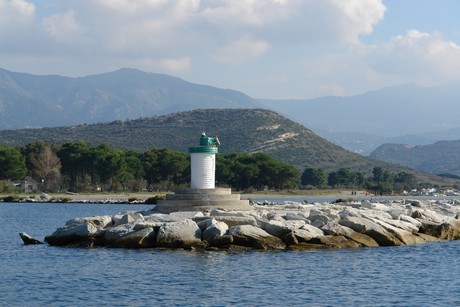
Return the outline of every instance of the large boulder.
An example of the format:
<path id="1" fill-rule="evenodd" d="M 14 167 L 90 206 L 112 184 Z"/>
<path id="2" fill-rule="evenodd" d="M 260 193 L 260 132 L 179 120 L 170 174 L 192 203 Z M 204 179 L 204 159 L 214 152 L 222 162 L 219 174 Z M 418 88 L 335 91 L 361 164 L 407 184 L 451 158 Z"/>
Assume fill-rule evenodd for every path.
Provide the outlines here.
<path id="1" fill-rule="evenodd" d="M 438 225 L 434 224 L 429 224 L 427 223 L 422 226 L 420 230 L 421 233 L 425 234 L 444 240 L 460 240 L 460 220 L 452 220 L 452 221 L 439 224 Z"/>
<path id="2" fill-rule="evenodd" d="M 84 224 L 72 224 L 59 228 L 54 232 L 52 234 L 45 237 L 46 242 L 51 245 L 62 246 L 70 245 L 83 246 L 92 246 L 96 237 L 101 234 L 97 227 L 90 223 Z"/>
<path id="3" fill-rule="evenodd" d="M 293 234 L 295 238 L 299 243 L 302 242 L 308 242 L 315 238 L 319 237 L 324 235 L 324 232 L 320 229 L 312 225 L 306 224 L 300 228 L 293 231 Z"/>
<path id="4" fill-rule="evenodd" d="M 395 235 L 389 232 L 382 226 L 366 218 L 357 216 L 344 216 L 339 222 L 339 224 L 348 227 L 357 232 L 365 234 L 369 236 L 375 240 L 380 246 L 398 246 L 403 244 Z"/>
<path id="5" fill-rule="evenodd" d="M 89 223 L 93 225 L 98 228 L 103 228 L 108 226 L 112 226 L 113 222 L 112 217 L 108 215 L 104 215 L 106 216 L 95 216 L 91 217 L 75 218 L 67 221 L 65 225 L 72 225 L 87 224 Z"/>
<path id="6" fill-rule="evenodd" d="M 258 226 L 258 224 L 256 220 L 253 216 L 233 216 L 227 215 L 229 216 L 213 216 L 214 219 L 218 221 L 223 222 L 229 226 L 229 227 L 243 225 L 247 225 Z"/>
<path id="7" fill-rule="evenodd" d="M 311 209 L 310 211 L 309 220 L 310 220 L 312 225 L 319 228 L 331 221 L 337 221 L 341 218 L 340 217 L 337 210 L 333 210 L 335 209 L 328 207 L 330 208 L 322 208 L 322 210 L 315 209 Z"/>
<path id="8" fill-rule="evenodd" d="M 446 219 L 445 217 L 440 215 L 434 211 L 433 210 L 425 209 L 418 209 L 414 211 L 413 211 L 411 215 L 411 217 L 416 219 L 420 221 L 423 224 L 427 222 L 439 224 L 443 223 Z"/>
<path id="9" fill-rule="evenodd" d="M 401 221 L 390 220 L 384 221 L 376 219 L 369 219 L 372 221 L 381 226 L 390 233 L 392 234 L 403 243 L 406 245 L 414 245 L 418 243 L 422 243 L 425 241 L 412 232 L 412 228 L 408 227 L 407 230 L 401 228 L 407 226 L 401 223 L 404 223 Z M 416 233 L 418 232 L 418 228 L 415 232 Z M 412 226 L 412 224 L 408 224 Z"/>
<path id="10" fill-rule="evenodd" d="M 286 212 L 284 219 L 289 220 L 302 220 L 306 222 L 306 223 L 310 223 L 309 217 L 310 213 L 308 212 L 302 211 L 298 211 L 300 212 Z"/>
<path id="11" fill-rule="evenodd" d="M 367 247 L 375 247 L 380 245 L 376 241 L 369 236 L 365 234 L 355 231 L 350 228 L 338 224 L 330 223 L 322 227 L 324 234 L 328 235 L 332 235 L 343 236 L 347 238 L 356 242 L 362 246 Z"/>
<path id="12" fill-rule="evenodd" d="M 124 224 L 131 223 L 139 221 L 144 221 L 144 216 L 139 212 L 135 212 L 131 211 L 129 212 L 121 213 L 117 214 L 112 217 L 113 223 L 114 226 L 118 226 Z"/>
<path id="13" fill-rule="evenodd" d="M 227 224 L 223 222 L 218 221 L 214 219 L 209 219 L 211 220 L 207 220 L 207 224 L 205 230 L 204 230 L 202 235 L 202 239 L 208 242 L 212 245 L 213 241 L 225 235 L 229 228 Z"/>
<path id="14" fill-rule="evenodd" d="M 262 229 L 251 225 L 240 225 L 238 226 L 234 226 L 229 229 L 228 234 L 233 237 L 233 244 L 243 246 L 249 247 L 257 249 L 285 249 L 285 245 L 280 238 L 271 235 Z"/>
<path id="15" fill-rule="evenodd" d="M 136 224 L 132 223 L 127 223 L 129 224 L 124 224 L 107 229 L 104 234 L 105 241 L 105 245 L 113 247 L 130 248 L 141 248 L 154 247 L 155 243 L 155 231 L 153 227 L 140 227 Z"/>
<path id="16" fill-rule="evenodd" d="M 262 230 L 263 229 L 268 233 L 272 235 L 280 238 L 284 235 L 293 231 L 300 228 L 305 225 L 305 221 L 303 220 L 271 220 L 263 224 Z"/>
<path id="17" fill-rule="evenodd" d="M 399 219 L 402 221 L 410 223 L 416 227 L 419 230 L 422 225 L 422 223 L 416 219 L 410 216 L 404 214 L 400 214 L 402 215 L 399 215 Z"/>
<path id="18" fill-rule="evenodd" d="M 193 245 L 201 242 L 202 233 L 200 228 L 198 226 L 193 220 L 189 219 L 185 219 L 180 221 L 167 223 L 163 224 L 159 229 L 156 238 L 156 245 L 159 247 L 169 247 L 174 248 L 185 247 Z"/>

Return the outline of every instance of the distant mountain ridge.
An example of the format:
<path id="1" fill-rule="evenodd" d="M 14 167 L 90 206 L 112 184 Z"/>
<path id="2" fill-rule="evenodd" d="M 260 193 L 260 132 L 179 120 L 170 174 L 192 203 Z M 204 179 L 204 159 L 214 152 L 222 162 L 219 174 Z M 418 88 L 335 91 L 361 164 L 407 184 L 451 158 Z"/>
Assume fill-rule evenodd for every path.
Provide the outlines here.
<path id="1" fill-rule="evenodd" d="M 312 129 L 322 136 L 343 147 L 366 155 L 381 144 L 393 142 L 401 142 L 413 144 L 420 142 L 427 144 L 444 139 L 443 132 L 448 130 L 452 132 L 460 126 L 458 119 L 460 112 L 460 87 L 458 82 L 432 87 L 423 87 L 412 84 L 405 84 L 381 89 L 354 96 L 342 97 L 324 97 L 307 100 L 276 100 L 260 99 L 259 101 L 271 109 L 284 115 Z M 449 132 L 450 139 L 455 136 Z"/>
<path id="2" fill-rule="evenodd" d="M 260 103 L 241 92 L 190 83 L 175 77 L 162 74 L 148 73 L 133 69 L 124 68 L 113 72 L 77 78 L 64 77 L 55 75 L 45 76 L 39 76 L 0 69 L 0 130 L 33 127 L 50 127 L 131 119 L 149 116 L 161 115 L 200 108 L 252 108 L 261 107 Z"/>
<path id="3" fill-rule="evenodd" d="M 371 153 L 370 157 L 380 160 L 401 165 L 415 169 L 419 171 L 440 174 L 451 174 L 460 176 L 460 140 L 453 141 L 440 141 L 430 145 L 420 145 L 412 147 L 412 146 L 400 144 L 384 144 Z"/>

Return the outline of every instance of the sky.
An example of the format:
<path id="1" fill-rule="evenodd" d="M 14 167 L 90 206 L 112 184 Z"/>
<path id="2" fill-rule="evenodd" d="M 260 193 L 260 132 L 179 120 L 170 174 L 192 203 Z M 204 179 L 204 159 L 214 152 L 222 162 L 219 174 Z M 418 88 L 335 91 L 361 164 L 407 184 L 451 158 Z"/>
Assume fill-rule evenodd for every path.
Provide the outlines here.
<path id="1" fill-rule="evenodd" d="M 414 83 L 425 87 L 460 80 L 460 1 L 456 0 L 130 0 L 0 0 L 0 67 L 12 71 L 43 75 L 55 74 L 72 77 L 78 77 L 109 72 L 122 68 L 135 68 L 143 71 L 172 75 L 190 82 L 241 91 L 254 98 L 281 99 L 307 99 L 330 95 L 349 96 L 404 83 Z"/>

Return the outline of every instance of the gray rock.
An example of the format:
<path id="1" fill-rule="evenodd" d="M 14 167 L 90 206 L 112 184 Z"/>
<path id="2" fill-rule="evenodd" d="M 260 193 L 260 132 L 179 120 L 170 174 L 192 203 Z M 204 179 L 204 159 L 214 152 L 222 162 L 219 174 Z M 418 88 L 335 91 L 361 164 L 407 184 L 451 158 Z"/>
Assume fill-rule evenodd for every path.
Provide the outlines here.
<path id="1" fill-rule="evenodd" d="M 308 242 L 314 238 L 316 238 L 324 235 L 324 232 L 320 229 L 312 225 L 306 224 L 302 226 L 302 228 L 294 230 L 293 233 L 296 238 L 299 242 Z"/>
<path id="2" fill-rule="evenodd" d="M 147 228 L 152 228 L 156 231 L 158 231 L 158 229 L 165 223 L 160 222 L 150 221 L 143 221 L 139 222 L 136 222 L 134 225 L 133 230 L 136 231 L 141 230 Z"/>
<path id="3" fill-rule="evenodd" d="M 146 216 L 144 216 L 144 220 L 145 222 L 160 223 L 177 222 L 181 220 L 183 220 L 179 217 L 172 216 L 168 214 L 155 213 L 157 214 L 153 214 Z"/>
<path id="4" fill-rule="evenodd" d="M 207 241 L 212 244 L 213 241 L 218 238 L 224 235 L 225 235 L 229 228 L 228 225 L 223 222 L 218 221 L 214 219 L 211 219 L 203 233 L 203 240 Z"/>
<path id="5" fill-rule="evenodd" d="M 50 195 L 49 195 L 45 193 L 41 193 L 39 197 L 40 201 L 43 202 L 48 202 L 53 199 L 52 198 Z"/>
<path id="6" fill-rule="evenodd" d="M 330 223 L 322 228 L 323 232 L 327 235 L 336 235 L 343 236 L 347 238 L 356 242 L 362 246 L 369 247 L 374 247 L 379 246 L 377 242 L 373 239 L 365 234 L 361 233 L 355 231 L 350 228 L 338 224 Z"/>
<path id="7" fill-rule="evenodd" d="M 453 220 L 449 222 L 445 222 L 437 225 L 435 224 L 430 224 L 426 223 L 421 227 L 420 232 L 440 239 L 445 240 L 460 240 L 460 220 Z"/>
<path id="8" fill-rule="evenodd" d="M 330 220 L 331 219 L 327 216 L 321 213 L 319 214 L 312 215 L 311 213 L 309 218 L 311 222 L 311 225 L 316 226 L 314 227 L 320 228 L 324 225 L 328 223 Z"/>
<path id="9" fill-rule="evenodd" d="M 264 224 L 262 228 L 264 230 L 268 233 L 272 235 L 280 238 L 284 235 L 302 227 L 304 224 L 305 226 L 305 221 L 301 220 L 272 220 L 265 223 Z"/>
<path id="10" fill-rule="evenodd" d="M 91 223 L 92 224 L 96 227 L 99 228 L 103 228 L 107 226 L 112 226 L 112 217 L 107 215 L 105 216 L 98 216 L 79 218 L 75 218 L 70 220 L 66 222 L 66 225 L 75 225 Z"/>
<path id="11" fill-rule="evenodd" d="M 135 230 L 137 225 L 132 223 L 128 223 L 113 227 L 106 230 L 104 236 L 106 241 L 104 245 L 108 245 L 112 247 L 135 248 L 139 248 L 154 247 L 155 239 L 155 230 L 151 227 L 146 227 L 139 230 Z"/>
<path id="12" fill-rule="evenodd" d="M 131 212 L 120 213 L 112 217 L 114 227 L 124 224 L 131 223 L 139 221 L 144 221 L 144 217 L 141 213 L 137 212 L 135 212 L 129 211 Z"/>
<path id="13" fill-rule="evenodd" d="M 262 229 L 251 225 L 241 225 L 237 226 L 234 226 L 229 229 L 228 234 L 232 236 L 234 241 L 234 244 L 253 248 L 258 249 L 285 249 L 285 245 L 280 238 L 271 235 L 266 232 Z"/>
<path id="14" fill-rule="evenodd" d="M 201 238 L 202 234 L 201 230 L 198 226 L 192 219 L 181 220 L 181 221 L 166 223 L 161 226 L 158 231 L 156 238 L 156 242 L 157 246 L 162 247 L 170 247 L 174 248 L 183 247 L 197 243 L 201 242 Z"/>
<path id="15" fill-rule="evenodd" d="M 23 241 L 24 245 L 29 245 L 42 244 L 44 243 L 32 237 L 26 233 L 24 232 L 22 232 L 18 234 L 20 235 L 20 236 Z"/>
<path id="16" fill-rule="evenodd" d="M 435 223 L 439 224 L 444 222 L 446 219 L 445 217 L 441 216 L 434 211 L 427 209 L 418 209 L 414 211 L 413 211 L 411 215 L 411 217 L 416 219 L 423 223 L 426 221 Z"/>
<path id="17" fill-rule="evenodd" d="M 415 219 L 410 216 L 403 214 L 402 213 L 399 217 L 400 220 L 403 221 L 410 223 L 416 227 L 418 230 L 422 225 L 423 224 L 419 221 Z"/>
<path id="18" fill-rule="evenodd" d="M 59 246 L 72 245 L 84 246 L 91 245 L 94 238 L 98 233 L 98 228 L 91 223 L 87 223 L 87 224 L 67 225 L 58 229 L 50 235 L 46 236 L 45 240 L 48 244 L 53 245 Z"/>
<path id="19" fill-rule="evenodd" d="M 404 222 L 397 223 L 398 221 L 391 220 L 385 221 L 380 220 L 376 219 L 371 219 L 372 221 L 381 226 L 390 233 L 394 235 L 400 241 L 406 245 L 413 245 L 424 242 L 421 240 L 419 236 L 415 235 L 410 231 L 400 228 L 394 225 L 402 225 L 400 224 Z M 408 225 L 413 225 L 408 223 Z M 415 231 L 418 232 L 418 229 Z M 409 228 L 409 230 L 413 230 L 411 229 Z"/>
<path id="20" fill-rule="evenodd" d="M 363 233 L 369 236 L 375 240 L 380 246 L 393 246 L 404 245 L 394 234 L 389 233 L 386 229 L 374 222 L 368 219 L 363 217 L 353 216 L 346 216 L 339 221 L 339 224 L 348 227 L 357 232 Z"/>
<path id="21" fill-rule="evenodd" d="M 258 224 L 255 218 L 251 216 L 213 216 L 214 219 L 218 221 L 223 222 L 229 226 L 229 227 L 243 225 L 247 225 L 258 226 Z"/>
<path id="22" fill-rule="evenodd" d="M 281 237 L 281 240 L 288 246 L 296 245 L 300 243 L 299 242 L 297 238 L 294 233 L 295 232 L 289 232 Z"/>
<path id="23" fill-rule="evenodd" d="M 309 218 L 308 220 L 309 214 L 309 213 L 304 212 L 300 211 L 302 212 L 287 212 L 285 216 L 284 215 L 284 219 L 289 220 L 302 220 L 306 222 L 306 223 L 310 223 Z"/>

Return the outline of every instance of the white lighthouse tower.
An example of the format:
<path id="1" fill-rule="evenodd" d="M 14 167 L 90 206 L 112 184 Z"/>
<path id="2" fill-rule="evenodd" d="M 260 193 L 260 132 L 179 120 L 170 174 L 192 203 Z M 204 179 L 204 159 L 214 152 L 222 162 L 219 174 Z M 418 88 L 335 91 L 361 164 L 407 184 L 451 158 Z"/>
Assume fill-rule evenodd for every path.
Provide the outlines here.
<path id="1" fill-rule="evenodd" d="M 204 131 L 201 135 L 199 147 L 190 147 L 189 151 L 191 158 L 191 189 L 215 189 L 215 173 L 216 159 L 215 157 L 218 151 L 217 147 L 220 143 L 217 137 L 207 137 Z"/>
<path id="2" fill-rule="evenodd" d="M 209 137 L 203 132 L 201 135 L 198 147 L 190 147 L 189 151 L 191 158 L 191 179 L 190 188 L 186 188 L 176 189 L 174 194 L 167 194 L 164 200 L 159 200 L 155 208 L 158 212 L 165 213 L 169 213 L 179 211 L 196 211 L 209 212 L 215 209 L 224 210 L 252 210 L 248 200 L 241 200 L 240 194 L 232 194 L 230 188 L 215 188 L 216 156 L 220 143 L 217 137 Z"/>

